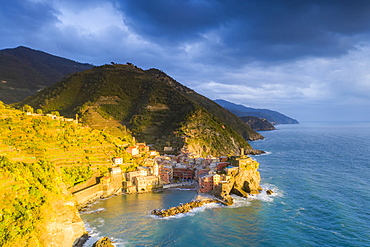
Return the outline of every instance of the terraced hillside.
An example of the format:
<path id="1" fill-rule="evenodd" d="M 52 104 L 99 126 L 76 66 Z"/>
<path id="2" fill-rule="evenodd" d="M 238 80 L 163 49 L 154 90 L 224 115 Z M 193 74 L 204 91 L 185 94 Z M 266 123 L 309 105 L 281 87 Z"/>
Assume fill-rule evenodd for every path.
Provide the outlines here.
<path id="1" fill-rule="evenodd" d="M 81 166 L 91 167 L 104 166 L 111 166 L 113 156 L 122 156 L 130 161 L 131 157 L 124 149 L 132 142 L 132 138 L 129 134 L 124 138 L 118 138 L 105 133 L 101 131 L 92 129 L 88 127 L 84 127 L 80 124 L 61 117 L 55 120 L 48 116 L 44 116 L 36 114 L 28 115 L 24 112 L 18 110 L 10 109 L 0 106 L 0 156 L 5 156 L 12 162 L 22 162 L 31 163 L 43 160 L 49 162 L 54 165 L 66 169 L 66 167 Z"/>

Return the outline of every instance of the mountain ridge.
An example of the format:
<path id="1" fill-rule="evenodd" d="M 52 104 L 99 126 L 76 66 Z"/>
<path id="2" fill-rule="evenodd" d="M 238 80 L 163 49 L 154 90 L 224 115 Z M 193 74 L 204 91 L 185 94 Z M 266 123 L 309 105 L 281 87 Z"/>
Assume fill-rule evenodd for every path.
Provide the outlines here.
<path id="1" fill-rule="evenodd" d="M 125 125 L 138 140 L 154 145 L 158 151 L 165 146 L 173 146 L 179 151 L 185 145 L 190 151 L 202 156 L 235 153 L 239 153 L 240 148 L 255 152 L 245 140 L 256 140 L 264 137 L 255 132 L 236 116 L 212 101 L 181 84 L 158 69 L 143 70 L 131 64 L 116 64 L 99 66 L 67 76 L 61 81 L 50 87 L 45 89 L 21 102 L 18 106 L 26 104 L 30 105 L 36 109 L 41 108 L 44 112 L 57 111 L 68 117 L 74 117 L 77 113 L 83 122 L 93 127 L 94 123 L 93 116 L 98 114 L 106 120 L 106 131 L 111 133 L 108 127 L 110 121 L 114 121 L 122 126 L 115 126 L 122 131 L 126 131 Z M 198 125 L 194 127 L 194 121 L 198 121 Z"/>
<path id="2" fill-rule="evenodd" d="M 252 116 L 265 119 L 271 123 L 275 125 L 278 124 L 299 124 L 299 122 L 295 119 L 289 117 L 279 112 L 267 109 L 258 109 L 250 107 L 247 107 L 240 104 L 236 104 L 222 99 L 216 99 L 215 102 L 223 107 L 227 109 L 239 117 L 250 116 Z"/>
<path id="3" fill-rule="evenodd" d="M 69 59 L 64 58 L 49 54 L 45 52 L 22 46 L 17 46 L 19 47 L 0 50 L 0 100 L 8 104 L 18 102 L 35 93 L 39 90 L 52 85 L 59 81 L 66 75 L 91 68 L 94 66 L 90 64 L 76 62 Z"/>

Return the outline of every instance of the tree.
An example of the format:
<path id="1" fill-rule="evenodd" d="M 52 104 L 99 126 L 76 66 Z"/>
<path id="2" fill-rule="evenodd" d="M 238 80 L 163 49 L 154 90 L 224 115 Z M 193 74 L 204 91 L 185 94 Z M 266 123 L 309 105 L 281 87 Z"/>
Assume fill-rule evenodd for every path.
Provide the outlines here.
<path id="1" fill-rule="evenodd" d="M 60 116 L 60 113 L 57 111 L 52 111 L 51 114 L 58 116 Z"/>
<path id="2" fill-rule="evenodd" d="M 23 108 L 24 111 L 28 113 L 33 113 L 34 111 L 34 110 L 31 106 L 27 105 L 24 105 Z"/>

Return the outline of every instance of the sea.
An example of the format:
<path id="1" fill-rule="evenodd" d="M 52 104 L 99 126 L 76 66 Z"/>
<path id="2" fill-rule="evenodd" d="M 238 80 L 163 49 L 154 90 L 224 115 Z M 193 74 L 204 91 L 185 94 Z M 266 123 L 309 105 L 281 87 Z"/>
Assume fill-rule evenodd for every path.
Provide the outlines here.
<path id="1" fill-rule="evenodd" d="M 196 196 L 196 191 L 184 189 L 172 189 L 157 193 L 152 193 L 117 196 L 95 202 L 87 212 L 80 214 L 91 236 L 84 246 L 91 246 L 99 237 L 108 236 L 115 242 L 115 246 L 300 246 L 370 246 L 370 122 L 305 122 L 295 125 L 276 125 L 277 130 L 260 132 L 266 139 L 250 143 L 254 148 L 266 151 L 265 155 L 253 156 L 260 164 L 261 184 L 264 189 L 270 189 L 275 192 L 269 196 L 265 192 L 248 198 L 234 197 L 236 203 L 229 207 L 216 204 L 209 204 L 188 213 L 166 218 L 160 218 L 149 215 L 153 209 L 173 207 L 191 200 Z"/>

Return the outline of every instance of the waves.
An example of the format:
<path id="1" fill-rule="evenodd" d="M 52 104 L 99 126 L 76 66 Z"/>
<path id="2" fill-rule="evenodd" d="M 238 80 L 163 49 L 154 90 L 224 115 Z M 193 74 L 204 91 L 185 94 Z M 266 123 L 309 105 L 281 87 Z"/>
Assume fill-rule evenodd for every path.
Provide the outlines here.
<path id="1" fill-rule="evenodd" d="M 100 208 L 93 210 L 90 211 L 88 210 L 80 213 L 83 214 L 93 214 L 101 212 L 107 210 L 104 208 Z"/>
<path id="2" fill-rule="evenodd" d="M 188 188 L 179 188 L 173 191 L 167 189 L 162 193 L 118 196 L 91 206 L 90 212 L 80 216 L 90 224 L 89 231 L 97 239 L 103 236 L 115 237 L 119 246 L 224 246 L 290 246 L 369 246 L 370 216 L 367 207 L 370 200 L 370 193 L 367 186 L 370 182 L 370 126 L 326 126 L 302 124 L 296 125 L 279 126 L 280 131 L 266 132 L 267 139 L 253 143 L 254 148 L 271 151 L 256 158 L 260 165 L 262 193 L 245 198 L 234 196 L 234 205 L 228 207 L 217 203 L 205 205 L 188 213 L 165 218 L 161 218 L 149 215 L 152 209 L 159 208 L 168 208 L 188 202 L 194 198 L 195 191 L 187 191 Z M 273 195 L 267 195 L 265 190 L 273 190 Z"/>
<path id="3" fill-rule="evenodd" d="M 273 152 L 265 151 L 265 153 L 253 155 L 249 155 L 252 156 L 262 156 L 271 155 L 272 153 Z"/>
<path id="4" fill-rule="evenodd" d="M 84 222 L 86 230 L 87 230 L 89 234 L 89 238 L 88 239 L 83 245 L 83 247 L 92 247 L 94 243 L 103 237 L 106 237 L 103 233 L 98 230 L 97 227 L 101 227 L 105 225 L 104 224 L 105 220 L 103 218 L 99 218 L 92 222 L 90 222 L 94 225 L 95 225 L 97 226 L 96 227 L 91 226 L 88 222 Z M 119 238 L 114 238 L 110 236 L 109 237 L 112 241 L 114 246 L 119 247 L 121 247 L 126 246 L 127 243 L 128 242 L 123 239 Z M 98 222 L 99 224 L 97 225 L 95 224 Z"/>
<path id="5" fill-rule="evenodd" d="M 277 197 L 281 197 L 282 193 L 275 185 L 269 184 L 262 184 L 261 186 L 263 189 L 260 194 L 251 195 L 247 198 L 241 197 L 236 195 L 232 195 L 233 201 L 234 199 L 234 204 L 230 206 L 226 206 L 220 203 L 211 203 L 203 205 L 203 206 L 192 209 L 189 213 L 181 213 L 173 216 L 165 217 L 161 217 L 153 215 L 149 216 L 154 219 L 165 220 L 179 219 L 185 217 L 189 216 L 190 217 L 203 212 L 206 210 L 209 210 L 217 208 L 234 208 L 247 207 L 251 205 L 252 201 L 257 200 L 264 202 L 271 202 Z M 275 193 L 269 195 L 265 192 L 268 190 L 271 190 Z M 187 189 L 178 189 L 181 190 L 189 190 Z"/>
<path id="6" fill-rule="evenodd" d="M 203 211 L 210 209 L 226 207 L 223 204 L 219 203 L 209 203 L 199 207 L 195 208 L 191 210 L 187 213 L 182 213 L 175 215 L 167 217 L 161 217 L 153 215 L 150 215 L 150 217 L 154 219 L 165 220 L 179 219 L 185 217 L 189 216 L 193 216 L 198 213 L 205 212 Z"/>

